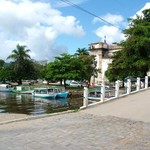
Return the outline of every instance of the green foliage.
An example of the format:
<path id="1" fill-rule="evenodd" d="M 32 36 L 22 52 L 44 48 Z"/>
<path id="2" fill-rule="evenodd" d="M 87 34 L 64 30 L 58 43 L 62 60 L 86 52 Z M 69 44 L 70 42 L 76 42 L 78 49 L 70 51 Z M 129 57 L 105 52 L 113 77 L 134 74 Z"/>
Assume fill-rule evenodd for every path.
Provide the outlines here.
<path id="1" fill-rule="evenodd" d="M 9 63 L 10 64 L 5 65 L 5 62 L 3 66 L 0 70 L 0 81 L 4 81 L 2 82 L 9 81 L 13 81 L 15 76 L 14 77 L 13 64 Z"/>
<path id="2" fill-rule="evenodd" d="M 40 79 L 45 77 L 45 71 L 44 73 L 45 69 L 44 70 L 45 67 L 46 66 L 37 61 L 32 60 L 31 62 L 32 64 L 32 71 L 33 75 L 32 73 L 32 78 L 29 79 L 36 79 L 40 78 Z"/>
<path id="3" fill-rule="evenodd" d="M 89 54 L 89 50 L 85 49 L 87 48 L 81 48 L 83 49 L 78 48 L 77 53 L 76 51 L 75 55 L 79 60 L 81 64 L 81 69 L 79 69 L 83 71 L 80 71 L 80 74 L 81 80 L 86 80 L 90 81 L 91 76 L 97 76 L 98 69 L 97 71 L 96 67 L 96 63 L 97 64 L 95 60 L 95 57 L 94 56 L 90 56 Z"/>
<path id="4" fill-rule="evenodd" d="M 10 66 L 11 70 L 10 75 L 11 73 L 11 79 L 14 80 L 20 84 L 22 84 L 22 79 L 32 79 L 34 78 L 36 74 L 36 70 L 35 70 L 33 62 L 30 58 L 30 57 L 27 53 L 31 51 L 28 49 L 26 49 L 26 46 L 20 46 L 19 44 L 15 47 L 17 48 L 13 50 L 11 55 L 9 55 L 7 59 L 10 59 L 14 61 L 12 61 Z M 6 68 L 5 68 L 6 70 L 8 69 Z"/>
<path id="5" fill-rule="evenodd" d="M 5 61 L 1 59 L 0 60 L 0 69 L 2 69 L 4 67 Z"/>
<path id="6" fill-rule="evenodd" d="M 91 75 L 96 74 L 96 70 L 95 67 L 96 63 L 93 56 L 90 56 L 86 49 L 78 49 L 76 54 L 75 55 L 63 54 L 59 57 L 55 57 L 55 61 L 48 64 L 45 69 L 46 74 L 46 78 L 52 80 L 60 81 L 65 80 L 63 81 L 70 80 L 76 80 L 80 81 L 85 80 L 89 80 L 91 76 Z"/>
<path id="7" fill-rule="evenodd" d="M 127 39 L 120 44 L 123 46 L 123 50 L 119 52 L 117 52 L 113 59 L 113 60 L 112 64 L 110 64 L 107 71 L 106 72 L 106 76 L 110 81 L 121 80 L 128 76 L 136 76 L 142 77 L 146 75 L 146 74 L 150 69 L 150 9 L 148 9 L 143 11 L 143 16 L 137 16 L 137 18 L 135 19 L 129 19 L 130 23 L 129 28 L 123 31 L 126 35 Z"/>
<path id="8" fill-rule="evenodd" d="M 80 62 L 71 55 L 67 54 L 63 54 L 59 57 L 55 57 L 55 61 L 50 63 L 46 66 L 46 78 L 49 79 L 53 80 L 60 81 L 68 79 L 79 79 L 80 66 Z"/>
<path id="9" fill-rule="evenodd" d="M 75 54 L 76 55 L 80 56 L 83 55 L 89 55 L 89 50 L 85 49 L 87 48 L 81 48 L 83 49 L 79 48 L 78 49 Z"/>

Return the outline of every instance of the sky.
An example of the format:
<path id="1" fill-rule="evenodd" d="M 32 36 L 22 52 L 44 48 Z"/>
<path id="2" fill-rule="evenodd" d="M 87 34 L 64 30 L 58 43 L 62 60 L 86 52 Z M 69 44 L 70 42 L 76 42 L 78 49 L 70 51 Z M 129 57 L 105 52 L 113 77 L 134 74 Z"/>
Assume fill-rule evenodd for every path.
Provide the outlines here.
<path id="1" fill-rule="evenodd" d="M 78 48 L 88 48 L 89 44 L 96 42 L 104 42 L 105 36 L 108 44 L 111 44 L 115 42 L 119 42 L 125 39 L 122 31 L 128 27 L 128 18 L 135 17 L 136 13 L 140 15 L 141 11 L 145 9 L 150 8 L 150 0 L 84 0 L 70 0 L 68 1 L 76 5 L 70 5 L 62 0 L 0 0 L 0 58 L 7 62 L 7 58 L 12 52 L 12 50 L 16 49 L 16 44 L 22 45 L 31 50 L 29 54 L 31 58 L 40 61 L 44 60 L 53 61 L 55 56 L 59 56 L 63 53 L 74 54 Z"/>

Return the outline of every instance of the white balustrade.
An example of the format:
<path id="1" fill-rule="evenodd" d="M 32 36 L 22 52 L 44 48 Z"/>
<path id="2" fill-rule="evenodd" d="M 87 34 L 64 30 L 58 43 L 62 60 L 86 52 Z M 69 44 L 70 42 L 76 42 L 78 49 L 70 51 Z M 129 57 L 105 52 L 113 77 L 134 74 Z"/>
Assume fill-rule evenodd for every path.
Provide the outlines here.
<path id="1" fill-rule="evenodd" d="M 116 81 L 115 84 L 115 96 L 116 98 L 119 97 L 119 81 Z"/>
<path id="2" fill-rule="evenodd" d="M 127 94 L 130 94 L 131 90 L 131 79 L 127 79 Z"/>
<path id="3" fill-rule="evenodd" d="M 88 105 L 88 97 L 89 91 L 87 87 L 84 87 L 84 96 L 83 103 L 83 107 L 87 107 Z"/>
<path id="4" fill-rule="evenodd" d="M 105 83 L 103 79 L 101 86 L 101 102 L 104 102 L 105 96 Z"/>
<path id="5" fill-rule="evenodd" d="M 84 87 L 84 92 L 83 96 L 84 94 L 83 103 L 83 108 L 89 107 L 88 106 L 88 101 L 89 89 L 86 87 Z M 101 86 L 101 90 L 100 88 L 101 92 L 101 96 L 100 98 L 101 102 L 104 102 L 105 100 L 105 91 L 106 93 L 105 88 L 105 83 L 103 79 Z M 119 94 L 119 85 L 120 85 L 119 81 L 116 81 L 115 84 L 115 98 L 117 98 L 121 96 L 123 96 Z M 138 76 L 137 78 L 136 85 L 136 92 L 140 91 L 141 89 L 141 80 Z M 131 79 L 128 79 L 127 82 L 127 94 L 128 94 L 132 93 L 131 88 Z M 148 89 L 148 76 L 145 76 L 145 87 L 143 88 Z"/>
<path id="6" fill-rule="evenodd" d="M 141 78 L 137 77 L 136 90 L 137 91 L 141 90 L 140 89 L 140 79 Z"/>
<path id="7" fill-rule="evenodd" d="M 148 89 L 148 76 L 145 76 L 145 89 Z"/>

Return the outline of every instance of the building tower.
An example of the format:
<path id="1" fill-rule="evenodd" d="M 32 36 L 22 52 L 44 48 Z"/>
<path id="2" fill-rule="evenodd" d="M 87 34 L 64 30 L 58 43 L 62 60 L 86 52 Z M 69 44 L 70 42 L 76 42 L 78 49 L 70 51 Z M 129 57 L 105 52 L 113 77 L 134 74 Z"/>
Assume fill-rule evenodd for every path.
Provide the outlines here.
<path id="1" fill-rule="evenodd" d="M 90 55 L 94 55 L 96 59 L 97 62 L 97 66 L 96 64 L 98 71 L 99 69 L 98 74 L 98 76 L 96 78 L 94 77 L 91 78 L 92 85 L 93 83 L 93 82 L 97 84 L 101 83 L 102 79 L 107 80 L 105 76 L 105 72 L 107 69 L 109 64 L 112 63 L 112 59 L 111 56 L 113 56 L 113 53 L 122 49 L 122 47 L 117 45 L 111 45 L 107 44 L 106 39 L 106 38 L 105 36 L 104 42 L 98 42 L 89 44 L 90 54 Z"/>

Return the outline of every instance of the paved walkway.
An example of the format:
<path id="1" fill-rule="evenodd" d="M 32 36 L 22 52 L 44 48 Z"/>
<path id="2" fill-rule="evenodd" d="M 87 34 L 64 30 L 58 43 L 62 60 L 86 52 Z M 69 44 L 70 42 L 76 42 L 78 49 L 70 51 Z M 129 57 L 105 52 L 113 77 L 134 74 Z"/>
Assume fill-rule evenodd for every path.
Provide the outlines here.
<path id="1" fill-rule="evenodd" d="M 99 105 L 93 106 L 84 111 L 84 113 L 88 113 L 96 115 L 107 116 L 113 116 L 130 119 L 137 121 L 139 121 L 150 122 L 150 89 L 146 91 L 140 91 L 139 93 L 135 93 L 131 95 L 123 97 L 118 99 L 112 100 L 109 102 L 104 103 Z"/>
<path id="2" fill-rule="evenodd" d="M 46 117 L 37 119 L 9 123 L 0 125 L 0 149 L 9 150 L 150 150 L 150 127 L 149 112 L 148 107 L 150 108 L 149 98 L 150 90 L 140 92 L 111 102 L 96 106 L 77 112 L 59 115 Z"/>

